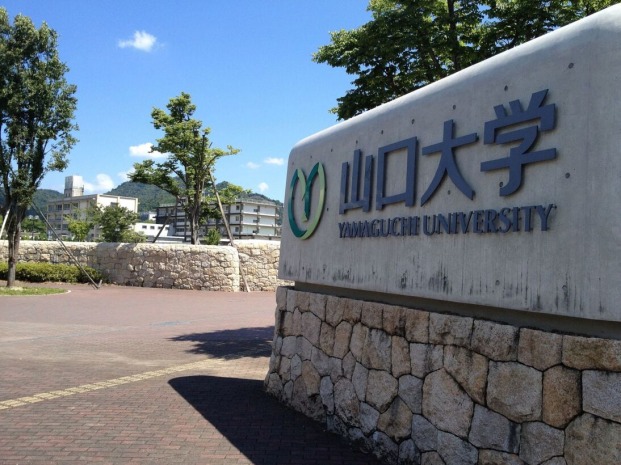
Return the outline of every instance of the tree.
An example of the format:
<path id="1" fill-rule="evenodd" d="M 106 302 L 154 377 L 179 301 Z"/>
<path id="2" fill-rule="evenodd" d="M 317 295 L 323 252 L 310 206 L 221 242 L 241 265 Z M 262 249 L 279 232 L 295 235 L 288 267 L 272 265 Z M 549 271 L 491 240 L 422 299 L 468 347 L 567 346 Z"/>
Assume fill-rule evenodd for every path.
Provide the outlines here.
<path id="1" fill-rule="evenodd" d="M 204 199 L 204 211 L 201 218 L 201 222 L 205 221 L 209 218 L 214 219 L 222 219 L 222 214 L 217 203 L 216 189 L 220 198 L 220 202 L 224 205 L 229 205 L 233 203 L 237 200 L 245 196 L 249 195 L 251 191 L 240 186 L 224 181 L 217 184 L 217 185 L 215 190 L 211 185 L 206 188 Z"/>
<path id="2" fill-rule="evenodd" d="M 28 215 L 24 220 L 23 224 L 25 225 L 25 231 L 22 231 L 22 236 L 29 239 L 38 240 L 47 240 L 47 229 L 45 223 L 38 216 L 34 215 Z"/>
<path id="3" fill-rule="evenodd" d="M 353 82 L 354 88 L 338 99 L 337 107 L 331 110 L 341 119 L 347 119 L 481 61 L 618 2 L 614 0 L 506 0 L 463 1 L 449 0 L 370 0 L 367 8 L 372 14 L 372 20 L 356 29 L 331 32 L 331 43 L 322 47 L 312 56 L 315 62 L 344 68 L 347 73 L 356 76 Z"/>
<path id="4" fill-rule="evenodd" d="M 15 271 L 19 250 L 22 221 L 44 176 L 51 171 L 61 171 L 67 167 L 67 155 L 77 140 L 71 135 L 77 128 L 73 121 L 77 101 L 75 97 L 76 87 L 67 83 L 65 78 L 68 68 L 59 58 L 57 50 L 57 34 L 44 23 L 38 30 L 29 18 L 21 15 L 16 16 L 11 26 L 6 9 L 0 7 L 0 180 L 4 193 L 3 213 L 8 215 L 7 230 L 9 246 L 7 287 L 12 287 L 15 282 Z"/>
<path id="5" fill-rule="evenodd" d="M 235 154 L 240 152 L 229 145 L 226 150 L 213 147 L 208 137 L 211 131 L 210 127 L 203 127 L 202 121 L 193 118 L 196 107 L 191 101 L 190 95 L 182 92 L 179 96 L 171 99 L 167 105 L 168 112 L 155 107 L 151 113 L 154 128 L 164 130 L 164 135 L 150 151 L 169 154 L 165 162 L 156 164 L 152 159 L 134 165 L 134 173 L 129 176 L 131 181 L 154 185 L 183 200 L 183 207 L 190 226 L 192 244 L 198 244 L 199 224 L 204 215 L 205 206 L 209 203 L 204 196 L 205 189 L 210 186 L 213 188 L 215 182 L 212 175 L 216 161 L 221 157 Z"/>
<path id="6" fill-rule="evenodd" d="M 94 223 L 100 227 L 102 236 L 104 242 L 143 242 L 146 238 L 143 236 L 135 233 L 132 229 L 133 225 L 138 221 L 138 217 L 137 213 L 133 212 L 126 208 L 115 205 L 104 207 L 98 206 L 94 218 Z"/>
<path id="7" fill-rule="evenodd" d="M 206 245 L 219 245 L 221 239 L 221 235 L 219 231 L 216 229 L 209 229 L 203 242 Z"/>
<path id="8" fill-rule="evenodd" d="M 67 227 L 69 232 L 73 235 L 73 240 L 80 242 L 83 242 L 87 240 L 88 234 L 95 225 L 94 220 L 83 218 L 85 219 L 70 217 L 70 216 L 66 218 L 68 223 Z"/>
<path id="9" fill-rule="evenodd" d="M 97 220 L 101 214 L 101 211 L 94 201 L 85 209 L 77 211 L 69 215 L 65 215 L 65 219 L 67 222 L 67 229 L 73 235 L 72 240 L 82 242 L 87 240 L 88 234 L 96 225 Z"/>

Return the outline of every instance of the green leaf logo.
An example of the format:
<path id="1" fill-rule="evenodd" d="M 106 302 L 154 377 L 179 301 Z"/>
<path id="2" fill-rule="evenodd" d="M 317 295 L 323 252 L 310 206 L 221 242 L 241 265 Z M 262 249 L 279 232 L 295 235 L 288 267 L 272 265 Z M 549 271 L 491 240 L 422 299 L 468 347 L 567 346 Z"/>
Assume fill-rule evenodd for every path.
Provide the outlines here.
<path id="1" fill-rule="evenodd" d="M 289 224 L 292 231 L 295 236 L 303 240 L 309 238 L 313 233 L 317 227 L 322 216 L 325 202 L 326 183 L 325 178 L 325 173 L 322 163 L 315 164 L 307 179 L 301 168 L 296 169 L 291 180 L 290 187 L 290 194 L 288 202 L 288 210 Z M 304 206 L 301 221 L 309 224 L 305 230 L 300 228 L 295 220 L 293 208 L 294 202 L 294 197 L 298 183 L 299 191 L 303 193 Z M 313 218 L 309 221 L 311 206 L 311 195 L 314 182 L 318 177 L 319 185 L 319 200 Z"/>

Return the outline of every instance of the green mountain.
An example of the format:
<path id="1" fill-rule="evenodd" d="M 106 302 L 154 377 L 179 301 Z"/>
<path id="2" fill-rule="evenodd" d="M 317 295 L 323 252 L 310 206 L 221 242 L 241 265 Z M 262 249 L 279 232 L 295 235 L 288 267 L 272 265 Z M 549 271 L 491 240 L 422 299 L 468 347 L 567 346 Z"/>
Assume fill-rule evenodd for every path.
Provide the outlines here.
<path id="1" fill-rule="evenodd" d="M 275 200 L 268 197 L 262 194 L 258 193 L 251 192 L 249 193 L 245 193 L 240 196 L 241 199 L 252 199 L 252 200 L 268 202 L 278 204 L 276 205 L 282 206 L 283 204 L 279 200 Z M 226 181 L 222 181 L 216 185 L 219 190 L 222 190 L 231 184 Z"/>
<path id="2" fill-rule="evenodd" d="M 63 197 L 62 193 L 54 190 L 46 189 L 38 189 L 34 196 L 33 202 L 38 209 L 44 214 L 47 210 L 47 202 L 49 201 L 58 199 Z M 39 215 L 35 208 L 31 207 L 27 211 L 27 215 Z M 5 198 L 3 190 L 0 190 L 0 206 L 3 206 Z"/>
<path id="3" fill-rule="evenodd" d="M 151 211 L 155 211 L 156 207 L 166 204 L 174 204 L 175 200 L 174 196 L 153 185 L 131 182 L 128 181 L 121 184 L 105 194 L 129 197 L 134 197 L 139 199 L 139 213 L 145 213 Z M 34 203 L 43 214 L 47 211 L 47 202 L 53 200 L 59 199 L 63 197 L 63 193 L 54 190 L 46 189 L 39 189 L 34 196 Z M 272 202 L 282 207 L 282 202 L 271 199 L 262 194 L 252 192 L 241 197 L 261 201 Z M 0 207 L 4 202 L 4 193 L 0 188 Z M 225 180 L 217 185 L 219 189 L 223 189 L 228 183 Z M 30 208 L 26 215 L 36 215 L 37 213 L 34 208 Z"/>
<path id="4" fill-rule="evenodd" d="M 126 181 L 105 194 L 138 198 L 138 203 L 139 213 L 145 213 L 151 211 L 155 211 L 156 207 L 165 204 L 175 204 L 175 197 L 163 190 L 153 185 Z"/>
<path id="5" fill-rule="evenodd" d="M 138 198 L 139 204 L 139 213 L 145 213 L 151 211 L 155 211 L 156 207 L 166 204 L 174 204 L 175 198 L 170 194 L 155 186 L 146 184 L 126 181 L 105 194 Z M 242 196 L 242 198 L 249 198 L 254 200 L 270 202 L 276 203 L 277 205 L 282 206 L 282 202 L 271 199 L 259 193 L 250 193 Z M 217 184 L 218 189 L 222 189 L 229 184 L 225 181 Z"/>
<path id="6" fill-rule="evenodd" d="M 47 203 L 50 201 L 59 199 L 63 197 L 63 193 L 54 190 L 46 189 L 39 189 L 35 194 L 34 199 L 34 203 L 43 214 L 47 211 Z"/>

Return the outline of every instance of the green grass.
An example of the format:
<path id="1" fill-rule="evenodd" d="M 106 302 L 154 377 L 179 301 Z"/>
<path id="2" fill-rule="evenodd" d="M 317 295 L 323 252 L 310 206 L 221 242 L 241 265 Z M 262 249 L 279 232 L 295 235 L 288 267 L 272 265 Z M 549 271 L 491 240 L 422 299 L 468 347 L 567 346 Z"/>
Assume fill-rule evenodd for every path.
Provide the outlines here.
<path id="1" fill-rule="evenodd" d="M 26 296 L 45 295 L 65 293 L 68 292 L 64 289 L 56 288 L 34 287 L 14 287 L 10 288 L 4 287 L 0 287 L 0 296 Z"/>

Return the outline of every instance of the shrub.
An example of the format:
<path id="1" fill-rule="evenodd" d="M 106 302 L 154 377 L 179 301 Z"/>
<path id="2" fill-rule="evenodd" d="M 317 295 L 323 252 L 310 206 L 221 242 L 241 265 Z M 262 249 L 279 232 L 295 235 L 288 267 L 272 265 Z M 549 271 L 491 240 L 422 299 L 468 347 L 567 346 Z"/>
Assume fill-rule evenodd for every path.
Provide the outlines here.
<path id="1" fill-rule="evenodd" d="M 16 266 L 16 279 L 21 281 L 32 282 L 55 282 L 78 283 L 89 283 L 88 277 L 75 265 L 44 263 L 32 262 L 26 263 L 18 263 Z M 83 267 L 96 283 L 104 278 L 100 272 L 90 267 Z M 6 280 L 8 276 L 8 263 L 0 263 L 0 279 Z"/>
<path id="2" fill-rule="evenodd" d="M 206 245 L 218 245 L 220 244 L 221 236 L 218 230 L 214 229 L 209 229 L 205 237 L 202 242 Z"/>

